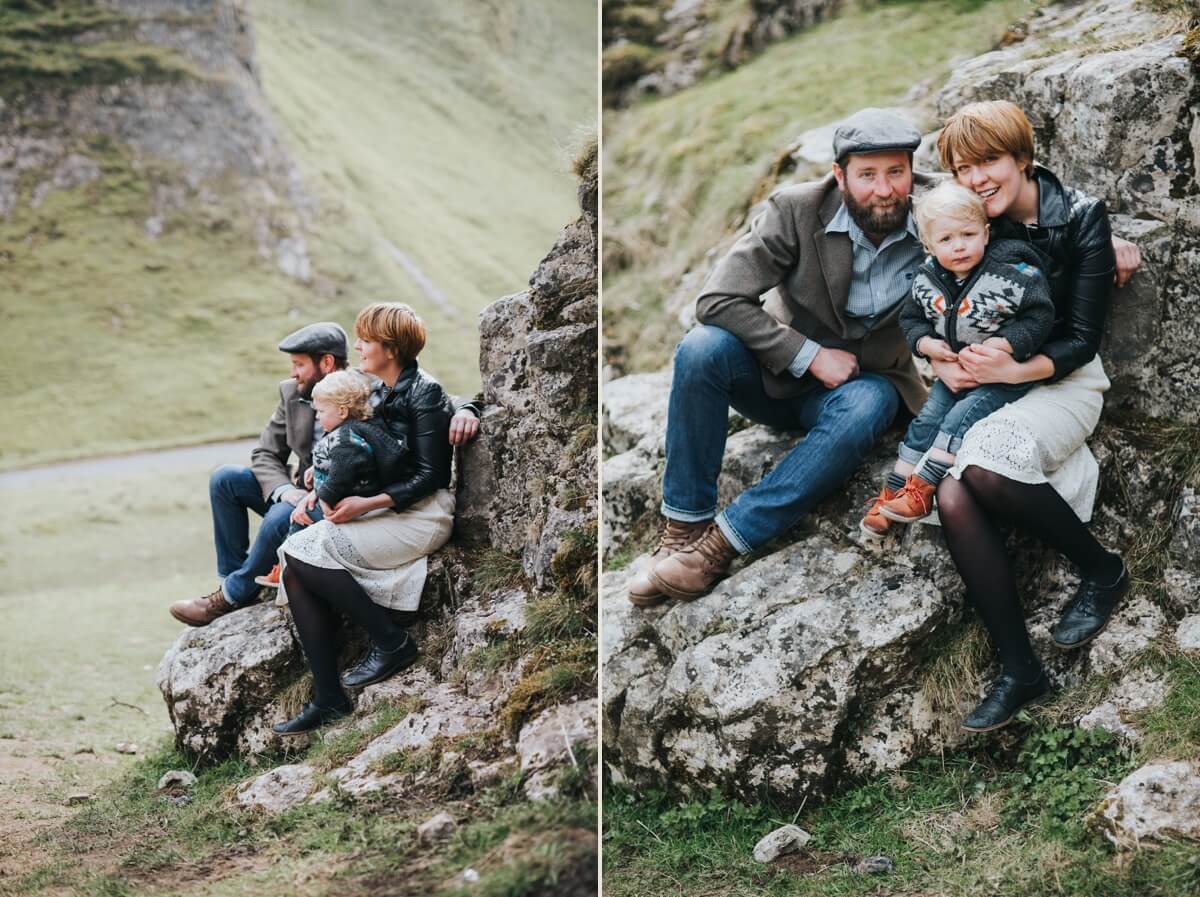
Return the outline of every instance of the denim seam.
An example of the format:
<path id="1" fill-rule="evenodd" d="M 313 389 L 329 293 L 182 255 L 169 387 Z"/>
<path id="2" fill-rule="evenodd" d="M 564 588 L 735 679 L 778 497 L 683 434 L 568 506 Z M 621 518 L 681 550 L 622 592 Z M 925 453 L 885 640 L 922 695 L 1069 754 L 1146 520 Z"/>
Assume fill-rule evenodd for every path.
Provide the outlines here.
<path id="1" fill-rule="evenodd" d="M 679 522 L 692 523 L 707 521 L 713 519 L 717 509 L 715 505 L 709 510 L 705 512 L 693 512 L 675 508 L 667 504 L 665 500 L 661 503 L 661 511 L 664 516 Z"/>
<path id="2" fill-rule="evenodd" d="M 915 464 L 919 462 L 925 453 L 915 449 L 901 442 L 898 451 L 898 458 L 907 463 Z"/>
<path id="3" fill-rule="evenodd" d="M 950 448 L 955 437 L 951 434 L 944 431 L 940 431 L 935 439 L 932 448 L 951 453 L 955 453 L 955 449 Z"/>
<path id="4" fill-rule="evenodd" d="M 728 520 L 724 512 L 723 512 L 714 519 L 717 526 L 733 548 L 737 551 L 739 555 L 744 555 L 750 553 L 751 548 Z"/>

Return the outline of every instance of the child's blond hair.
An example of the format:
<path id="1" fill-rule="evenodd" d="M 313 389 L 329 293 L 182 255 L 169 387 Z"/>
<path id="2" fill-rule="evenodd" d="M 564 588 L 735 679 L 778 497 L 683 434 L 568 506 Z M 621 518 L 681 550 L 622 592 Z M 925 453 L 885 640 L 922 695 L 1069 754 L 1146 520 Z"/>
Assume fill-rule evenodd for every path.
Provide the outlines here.
<path id="1" fill-rule="evenodd" d="M 338 370 L 327 375 L 314 386 L 312 396 L 346 409 L 349 419 L 364 420 L 372 417 L 373 409 L 370 404 L 371 386 L 366 377 L 357 371 L 347 370 Z"/>
<path id="2" fill-rule="evenodd" d="M 913 213 L 921 240 L 929 248 L 930 231 L 938 220 L 975 221 L 987 227 L 988 218 L 984 201 L 974 192 L 952 181 L 943 181 L 920 198 L 914 199 Z"/>

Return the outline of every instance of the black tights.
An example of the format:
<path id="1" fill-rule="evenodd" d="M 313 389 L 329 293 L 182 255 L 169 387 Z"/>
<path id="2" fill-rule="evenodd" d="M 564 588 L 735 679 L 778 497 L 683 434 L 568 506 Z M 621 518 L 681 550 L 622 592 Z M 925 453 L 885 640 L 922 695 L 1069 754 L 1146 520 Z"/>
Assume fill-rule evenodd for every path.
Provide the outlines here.
<path id="1" fill-rule="evenodd" d="M 338 623 L 335 611 L 340 611 L 365 630 L 375 646 L 385 650 L 392 650 L 400 646 L 408 636 L 406 631 L 387 609 L 373 602 L 346 570 L 319 568 L 288 556 L 283 573 L 283 583 L 296 628 L 314 679 L 314 703 L 325 708 L 345 707 L 349 702 L 339 680 L 335 635 Z"/>
<path id="2" fill-rule="evenodd" d="M 1017 591 L 1015 576 L 998 523 L 1010 524 L 1031 533 L 1077 565 L 1082 575 L 1106 583 L 1114 581 L 1121 573 L 1121 559 L 1102 547 L 1059 494 L 1047 483 L 1033 485 L 1021 483 L 977 467 L 967 467 L 959 481 L 949 476 L 941 482 L 937 492 L 939 515 L 952 558 L 966 586 L 969 599 L 976 608 L 998 652 L 1005 672 L 1027 682 L 1037 676 L 1041 668 L 1031 646 Z"/>

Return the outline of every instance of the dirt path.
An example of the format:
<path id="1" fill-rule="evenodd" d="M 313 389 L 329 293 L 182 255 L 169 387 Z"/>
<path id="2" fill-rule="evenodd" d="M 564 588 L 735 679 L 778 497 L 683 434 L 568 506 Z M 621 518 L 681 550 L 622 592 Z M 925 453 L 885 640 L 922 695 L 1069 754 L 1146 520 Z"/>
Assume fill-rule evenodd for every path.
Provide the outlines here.
<path id="1" fill-rule="evenodd" d="M 144 451 L 22 468 L 0 473 L 0 488 L 29 485 L 68 478 L 93 478 L 125 473 L 150 473 L 206 464 L 235 463 L 248 464 L 250 451 L 257 441 L 248 439 L 161 450 Z"/>

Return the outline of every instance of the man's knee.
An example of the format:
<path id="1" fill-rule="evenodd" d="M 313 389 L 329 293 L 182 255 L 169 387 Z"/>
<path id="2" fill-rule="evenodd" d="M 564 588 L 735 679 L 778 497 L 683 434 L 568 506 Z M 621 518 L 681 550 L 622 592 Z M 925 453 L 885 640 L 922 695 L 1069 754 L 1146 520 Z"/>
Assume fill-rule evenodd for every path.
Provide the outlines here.
<path id="1" fill-rule="evenodd" d="M 869 447 L 890 425 L 896 416 L 899 406 L 899 396 L 894 386 L 882 376 L 870 375 L 856 378 L 839 387 L 831 394 L 825 410 L 837 415 L 840 427 L 850 434 L 861 435 Z"/>
<path id="2" fill-rule="evenodd" d="M 211 475 L 209 483 L 210 497 L 227 496 L 234 494 L 247 475 L 254 476 L 251 470 L 243 466 L 227 464 L 219 466 Z"/>
<path id="3" fill-rule="evenodd" d="M 691 330 L 679 343 L 674 354 L 675 377 L 686 377 L 695 373 L 704 373 L 713 371 L 732 355 L 738 355 L 746 352 L 745 347 L 735 335 L 721 328 L 709 325 L 699 325 Z"/>

